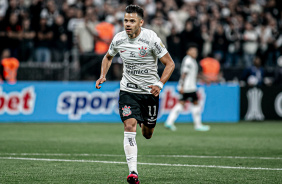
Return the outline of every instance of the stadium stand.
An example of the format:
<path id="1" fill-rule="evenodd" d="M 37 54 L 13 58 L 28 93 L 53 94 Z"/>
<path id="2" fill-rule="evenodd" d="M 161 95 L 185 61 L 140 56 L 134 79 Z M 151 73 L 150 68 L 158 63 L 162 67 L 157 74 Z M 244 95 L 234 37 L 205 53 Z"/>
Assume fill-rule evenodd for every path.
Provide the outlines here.
<path id="1" fill-rule="evenodd" d="M 122 22 L 124 6 L 134 3 L 143 7 L 146 11 L 144 28 L 148 27 L 158 32 L 173 58 L 177 67 L 172 80 L 178 80 L 181 59 L 185 54 L 184 49 L 189 42 L 196 42 L 199 46 L 199 61 L 211 54 L 220 62 L 221 70 L 226 81 L 236 81 L 240 80 L 246 68 L 252 66 L 256 52 L 261 52 L 261 63 L 266 72 L 264 76 L 267 80 L 267 85 L 271 85 L 275 80 L 275 74 L 274 70 L 277 65 L 277 60 L 282 52 L 282 2 L 278 0 L 217 0 L 213 1 L 203 0 L 178 0 L 174 1 L 164 0 L 74 0 L 1 0 L 0 5 L 0 44 L 0 53 L 5 49 L 9 49 L 12 57 L 17 58 L 20 62 L 18 73 L 18 80 L 94 80 L 100 75 L 95 68 L 99 68 L 100 62 L 100 52 L 104 52 L 105 48 L 109 43 L 110 38 L 101 34 L 104 25 L 108 25 L 114 29 L 114 34 L 123 30 Z M 80 43 L 81 39 L 85 39 L 82 34 L 87 34 L 93 39 L 82 48 Z M 110 71 L 110 80 L 119 80 L 120 76 L 117 71 Z M 83 27 L 84 33 L 77 31 L 82 30 L 81 26 L 86 25 L 86 20 L 88 27 Z M 115 65 L 120 64 L 120 60 L 116 59 Z M 104 47 L 102 48 L 94 48 L 100 45 Z M 119 69 L 121 67 L 113 67 Z"/>

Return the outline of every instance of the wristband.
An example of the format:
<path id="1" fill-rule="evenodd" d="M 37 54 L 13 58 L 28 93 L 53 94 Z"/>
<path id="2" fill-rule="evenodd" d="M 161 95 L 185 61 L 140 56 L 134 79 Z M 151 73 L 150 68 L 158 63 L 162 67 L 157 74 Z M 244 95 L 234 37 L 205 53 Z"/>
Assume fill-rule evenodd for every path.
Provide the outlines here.
<path id="1" fill-rule="evenodd" d="M 156 86 L 157 86 L 162 90 L 164 84 L 160 81 L 158 81 L 158 82 L 153 85 Z"/>

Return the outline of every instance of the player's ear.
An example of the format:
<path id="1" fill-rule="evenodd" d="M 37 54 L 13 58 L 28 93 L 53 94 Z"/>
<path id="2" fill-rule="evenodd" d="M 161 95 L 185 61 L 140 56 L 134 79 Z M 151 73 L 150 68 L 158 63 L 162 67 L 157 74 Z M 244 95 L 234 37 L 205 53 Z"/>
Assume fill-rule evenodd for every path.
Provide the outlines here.
<path id="1" fill-rule="evenodd" d="M 140 27 L 142 27 L 144 23 L 144 20 L 142 18 L 140 21 Z"/>

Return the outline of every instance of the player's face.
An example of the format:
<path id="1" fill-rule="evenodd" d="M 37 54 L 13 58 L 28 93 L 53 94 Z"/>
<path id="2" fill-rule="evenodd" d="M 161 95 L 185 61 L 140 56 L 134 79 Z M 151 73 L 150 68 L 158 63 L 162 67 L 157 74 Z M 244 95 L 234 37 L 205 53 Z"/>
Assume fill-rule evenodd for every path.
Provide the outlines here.
<path id="1" fill-rule="evenodd" d="M 192 48 L 189 49 L 187 53 L 189 55 L 193 58 L 196 59 L 198 55 L 198 51 L 197 48 L 192 47 Z"/>
<path id="2" fill-rule="evenodd" d="M 126 32 L 130 38 L 134 38 L 138 36 L 141 31 L 141 26 L 143 25 L 144 21 L 139 17 L 137 13 L 126 13 L 124 17 L 124 27 Z"/>

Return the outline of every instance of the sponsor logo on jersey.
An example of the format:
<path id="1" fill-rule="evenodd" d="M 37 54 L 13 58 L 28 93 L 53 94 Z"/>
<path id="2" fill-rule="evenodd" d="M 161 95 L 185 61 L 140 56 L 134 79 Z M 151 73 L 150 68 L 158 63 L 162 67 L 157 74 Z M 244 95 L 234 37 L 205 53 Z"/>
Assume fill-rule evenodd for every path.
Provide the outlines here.
<path id="1" fill-rule="evenodd" d="M 9 93 L 6 93 L 2 91 L 2 87 L 0 87 L 0 114 L 6 113 L 12 115 L 20 114 L 21 113 L 27 115 L 27 114 L 31 114 L 33 113 L 36 99 L 36 95 L 33 87 L 29 87 L 25 88 L 20 92 L 17 92 L 13 91 Z"/>
<path id="2" fill-rule="evenodd" d="M 139 42 L 142 42 L 148 45 L 149 45 L 149 41 L 141 38 L 137 41 Z"/>
<path id="3" fill-rule="evenodd" d="M 113 50 L 114 45 L 115 44 L 111 43 L 110 48 L 110 50 Z"/>
<path id="4" fill-rule="evenodd" d="M 123 114 L 122 112 L 123 116 L 128 116 L 132 114 L 132 111 L 130 109 L 131 107 L 126 105 L 122 108 L 123 112 Z"/>
<path id="5" fill-rule="evenodd" d="M 142 70 L 138 69 L 140 70 L 128 70 L 127 68 L 126 73 L 129 74 L 133 75 L 140 74 L 146 74 L 150 71 L 148 69 Z"/>
<path id="6" fill-rule="evenodd" d="M 147 48 L 142 46 L 141 48 L 137 48 L 139 49 L 139 53 L 138 53 L 140 57 L 145 57 L 147 54 L 147 50 L 146 52 Z"/>
<path id="7" fill-rule="evenodd" d="M 126 41 L 127 39 L 126 37 L 125 39 L 121 39 L 116 41 L 116 46 L 120 45 Z"/>
<path id="8" fill-rule="evenodd" d="M 137 65 L 133 64 L 127 64 L 124 66 L 128 69 L 132 70 L 137 68 Z"/>
<path id="9" fill-rule="evenodd" d="M 129 83 L 127 83 L 127 87 L 137 89 L 138 88 L 137 84 Z"/>
<path id="10" fill-rule="evenodd" d="M 130 52 L 130 57 L 136 57 L 134 52 Z"/>
<path id="11" fill-rule="evenodd" d="M 159 54 L 162 52 L 162 49 L 160 45 L 156 42 L 155 41 L 154 45 L 156 49 L 158 55 Z"/>
<path id="12" fill-rule="evenodd" d="M 160 41 L 160 45 L 164 48 L 165 48 L 164 44 L 161 42 Z"/>

